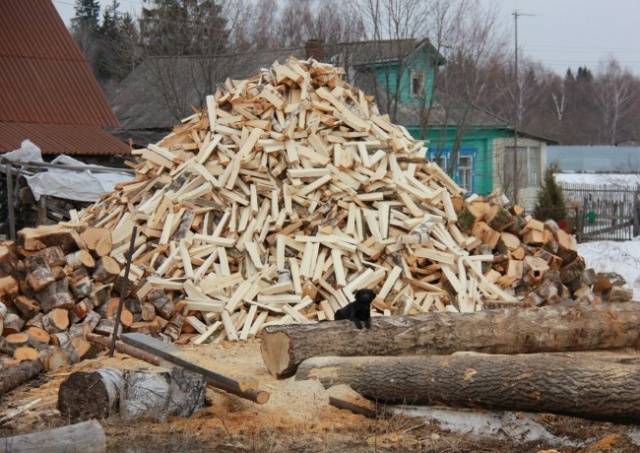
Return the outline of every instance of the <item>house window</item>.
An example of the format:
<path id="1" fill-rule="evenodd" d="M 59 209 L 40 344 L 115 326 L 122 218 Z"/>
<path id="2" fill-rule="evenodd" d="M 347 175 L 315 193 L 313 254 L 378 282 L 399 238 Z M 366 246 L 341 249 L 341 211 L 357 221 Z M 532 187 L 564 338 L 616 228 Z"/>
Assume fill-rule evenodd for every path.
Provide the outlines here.
<path id="1" fill-rule="evenodd" d="M 542 165 L 541 158 L 541 150 L 539 146 L 517 146 L 517 159 L 515 162 L 515 171 L 514 168 L 514 152 L 515 148 L 512 146 L 505 147 L 504 165 L 504 170 L 506 186 L 510 187 L 514 177 L 514 171 L 517 177 L 518 187 L 538 187 L 541 182 L 541 169 Z"/>
<path id="2" fill-rule="evenodd" d="M 458 165 L 459 185 L 463 188 L 468 191 L 472 191 L 472 175 L 473 167 L 472 156 L 459 156 Z"/>
<path id="3" fill-rule="evenodd" d="M 414 97 L 420 97 L 424 96 L 424 71 L 416 70 L 411 70 L 411 95 Z"/>

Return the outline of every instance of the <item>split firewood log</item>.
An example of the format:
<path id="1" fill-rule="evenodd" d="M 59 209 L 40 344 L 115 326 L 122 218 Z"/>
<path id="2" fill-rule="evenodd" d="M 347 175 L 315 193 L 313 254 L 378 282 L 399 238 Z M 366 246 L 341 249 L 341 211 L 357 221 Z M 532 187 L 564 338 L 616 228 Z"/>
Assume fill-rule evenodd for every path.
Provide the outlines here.
<path id="1" fill-rule="evenodd" d="M 91 268 L 95 267 L 96 263 L 89 251 L 82 249 L 66 255 L 66 262 L 72 269 L 76 269 L 82 266 L 86 267 Z"/>
<path id="2" fill-rule="evenodd" d="M 120 272 L 120 266 L 117 261 L 109 256 L 103 256 L 98 262 L 93 273 L 93 279 L 98 282 L 107 283 L 113 281 Z"/>
<path id="3" fill-rule="evenodd" d="M 88 250 L 95 252 L 96 255 L 102 257 L 108 255 L 112 248 L 112 242 L 111 231 L 105 228 L 95 228 L 91 227 L 86 229 L 81 233 L 81 237 L 85 243 Z"/>
<path id="4" fill-rule="evenodd" d="M 69 253 L 83 247 L 83 242 L 79 235 L 74 229 L 59 225 L 45 225 L 34 228 L 24 228 L 18 232 L 18 242 L 28 251 L 36 251 L 53 246 L 59 246 L 64 252 Z"/>

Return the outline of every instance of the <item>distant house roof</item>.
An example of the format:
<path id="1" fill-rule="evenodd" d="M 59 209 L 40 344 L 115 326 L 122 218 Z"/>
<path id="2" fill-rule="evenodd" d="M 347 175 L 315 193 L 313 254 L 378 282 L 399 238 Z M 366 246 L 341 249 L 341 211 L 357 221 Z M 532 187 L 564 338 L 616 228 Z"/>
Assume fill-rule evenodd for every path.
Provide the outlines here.
<path id="1" fill-rule="evenodd" d="M 167 129 L 171 127 L 180 119 L 191 114 L 192 107 L 198 108 L 204 104 L 206 95 L 211 93 L 228 78 L 238 79 L 245 78 L 257 73 L 262 68 L 268 67 L 276 60 L 283 62 L 290 56 L 304 59 L 310 52 L 308 47 L 266 50 L 203 57 L 199 56 L 167 57 L 149 57 L 122 81 L 110 102 L 124 129 L 131 130 Z M 428 40 L 403 39 L 395 40 L 351 42 L 332 44 L 322 44 L 320 49 L 313 49 L 321 53 L 320 59 L 339 65 L 349 67 L 393 62 L 405 58 L 418 49 L 424 47 L 437 54 L 440 62 L 442 58 Z"/>
<path id="2" fill-rule="evenodd" d="M 547 162 L 551 164 L 558 162 L 561 172 L 592 173 L 636 173 L 640 172 L 640 146 L 594 146 L 573 145 L 569 146 L 551 146 L 547 147 Z"/>
<path id="3" fill-rule="evenodd" d="M 0 5 L 0 153 L 19 148 L 21 140 L 29 138 L 40 147 L 45 154 L 74 154 L 97 155 L 128 154 L 128 146 L 106 133 L 102 128 L 113 128 L 119 125 L 89 67 L 50 0 L 1 0 Z"/>

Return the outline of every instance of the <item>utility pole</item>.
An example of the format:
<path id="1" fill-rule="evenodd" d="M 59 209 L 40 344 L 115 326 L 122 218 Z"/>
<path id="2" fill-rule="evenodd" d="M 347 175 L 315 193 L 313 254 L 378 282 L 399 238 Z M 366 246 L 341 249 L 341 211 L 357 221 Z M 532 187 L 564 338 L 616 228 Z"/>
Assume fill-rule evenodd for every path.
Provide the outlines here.
<path id="1" fill-rule="evenodd" d="M 514 16 L 515 34 L 514 32 L 515 40 L 514 66 L 515 74 L 514 80 L 515 82 L 515 104 L 514 108 L 515 112 L 514 119 L 514 135 L 513 158 L 513 192 L 512 201 L 517 204 L 518 188 L 518 137 L 520 116 L 521 96 L 519 81 L 519 59 L 518 24 L 519 16 L 534 16 L 530 14 L 523 13 L 516 9 L 512 14 Z"/>

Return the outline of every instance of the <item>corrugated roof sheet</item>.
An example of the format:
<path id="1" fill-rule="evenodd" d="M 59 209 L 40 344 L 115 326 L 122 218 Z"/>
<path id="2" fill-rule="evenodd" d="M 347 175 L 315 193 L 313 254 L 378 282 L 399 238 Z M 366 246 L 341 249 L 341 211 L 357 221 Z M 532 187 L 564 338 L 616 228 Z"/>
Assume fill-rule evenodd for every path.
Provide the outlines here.
<path id="1" fill-rule="evenodd" d="M 44 154 L 91 155 L 96 156 L 125 155 L 131 153 L 128 146 L 98 126 L 25 123 L 16 123 L 0 122 L 0 152 L 7 152 L 19 148 L 22 141 L 28 139 L 40 147 Z"/>
<path id="2" fill-rule="evenodd" d="M 119 123 L 80 51 L 73 40 L 50 0 L 0 0 L 0 121 L 4 132 L 0 134 L 0 151 L 15 149 L 15 135 L 25 133 L 39 134 L 47 130 L 45 152 L 63 152 L 54 150 L 61 149 L 76 150 L 75 154 L 101 154 L 124 149 L 127 145 L 115 146 L 114 139 L 101 128 L 119 127 Z M 54 125 L 76 126 L 56 129 Z M 87 147 L 84 151 L 80 149 L 81 144 Z M 22 138 L 35 138 L 34 134 Z M 81 126 L 90 126 L 81 131 Z M 68 139 L 73 142 L 64 143 Z"/>

